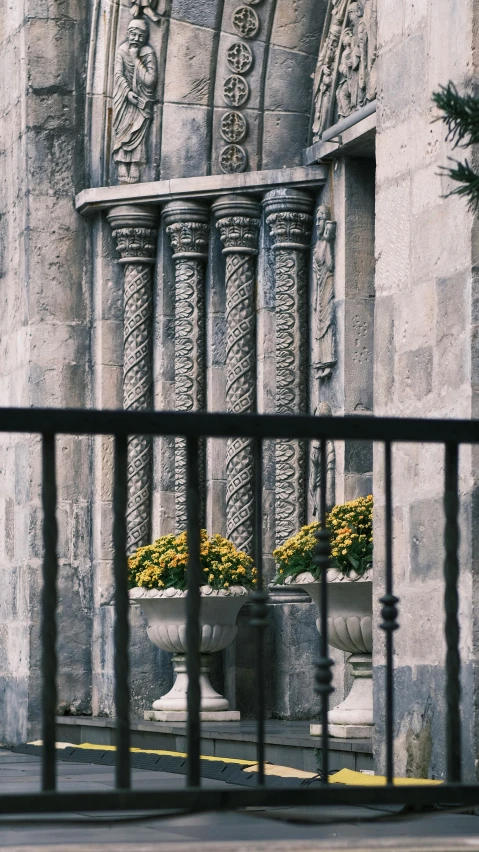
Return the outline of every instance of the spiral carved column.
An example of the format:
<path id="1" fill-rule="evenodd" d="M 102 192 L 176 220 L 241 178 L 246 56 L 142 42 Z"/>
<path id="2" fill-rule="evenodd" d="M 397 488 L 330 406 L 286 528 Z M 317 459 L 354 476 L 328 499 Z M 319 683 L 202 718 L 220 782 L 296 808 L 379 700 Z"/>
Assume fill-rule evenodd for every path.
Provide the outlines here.
<path id="1" fill-rule="evenodd" d="M 153 367 L 152 362 L 152 298 L 153 266 L 155 262 L 157 234 L 157 213 L 151 208 L 125 205 L 114 208 L 107 214 L 120 256 L 119 263 L 124 266 L 124 349 L 123 404 L 125 410 L 148 410 L 152 408 Z M 129 554 L 137 548 L 150 543 L 151 523 L 151 497 L 152 441 L 150 436 L 134 436 L 129 439 L 128 453 L 127 550 Z"/>
<path id="2" fill-rule="evenodd" d="M 172 247 L 175 266 L 175 408 L 179 411 L 200 411 L 205 409 L 206 393 L 204 272 L 208 253 L 209 223 L 209 211 L 200 204 L 184 202 L 172 202 L 163 209 L 163 217 Z M 177 534 L 187 529 L 186 481 L 187 477 L 186 440 L 178 437 L 175 442 L 175 521 Z M 202 490 L 202 515 L 204 515 L 204 443 L 200 447 L 200 471 Z"/>
<path id="3" fill-rule="evenodd" d="M 306 194 L 295 190 L 282 189 L 268 193 L 263 202 L 271 237 L 274 259 L 276 302 L 276 340 L 275 344 L 276 364 L 276 396 L 278 414 L 297 414 L 306 413 L 308 409 L 308 364 L 309 342 L 307 311 L 308 293 L 309 248 L 311 239 L 313 203 Z M 276 469 L 275 502 L 276 524 L 276 545 L 280 545 L 299 530 L 306 520 L 306 482 L 307 450 L 306 443 L 292 440 L 276 441 L 275 449 Z"/>
<path id="4" fill-rule="evenodd" d="M 227 411 L 237 413 L 250 413 L 256 411 L 256 312 L 255 271 L 261 207 L 243 196 L 228 196 L 213 205 L 226 259 L 226 310 L 227 330 L 226 353 L 226 393 Z M 253 448 L 250 439 L 228 439 L 226 466 L 227 490 L 226 496 L 227 536 L 240 549 L 253 556 L 254 497 L 253 468 Z"/>

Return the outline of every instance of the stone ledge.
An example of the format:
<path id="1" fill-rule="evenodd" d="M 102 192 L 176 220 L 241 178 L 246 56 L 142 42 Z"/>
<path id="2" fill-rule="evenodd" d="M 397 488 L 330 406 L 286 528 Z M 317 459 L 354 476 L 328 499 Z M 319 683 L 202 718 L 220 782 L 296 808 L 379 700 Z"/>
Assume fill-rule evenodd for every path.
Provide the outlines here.
<path id="1" fill-rule="evenodd" d="M 214 198 L 234 192 L 262 194 L 278 186 L 292 186 L 296 188 L 318 187 L 324 185 L 328 176 L 327 168 L 322 165 L 309 166 L 241 173 L 174 179 L 170 180 L 85 189 L 76 196 L 76 211 L 82 215 L 88 215 L 100 210 L 123 204 L 154 204 L 161 205 L 173 200 Z"/>
<path id="2" fill-rule="evenodd" d="M 349 739 L 372 739 L 373 736 L 374 726 L 366 725 L 347 725 L 331 724 L 327 726 L 330 738 Z M 310 735 L 313 736 L 318 737 L 322 736 L 322 724 L 311 724 L 310 729 Z"/>

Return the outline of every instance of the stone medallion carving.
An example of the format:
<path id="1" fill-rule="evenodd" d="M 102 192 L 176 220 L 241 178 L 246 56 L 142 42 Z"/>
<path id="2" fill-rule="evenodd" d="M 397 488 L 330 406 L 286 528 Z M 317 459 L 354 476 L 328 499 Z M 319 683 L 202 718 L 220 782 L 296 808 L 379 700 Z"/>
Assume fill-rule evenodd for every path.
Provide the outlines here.
<path id="1" fill-rule="evenodd" d="M 330 6 L 328 11 L 329 23 L 325 31 L 316 69 L 313 91 L 313 141 L 318 141 L 325 129 L 333 124 L 339 118 L 345 117 L 376 98 L 377 86 L 376 64 L 377 54 L 377 0 L 330 0 Z"/>
<path id="2" fill-rule="evenodd" d="M 334 273 L 335 263 L 334 250 L 336 231 L 336 223 L 331 221 L 329 212 L 326 207 L 322 206 L 318 208 L 316 219 L 317 225 L 317 241 L 313 254 L 313 308 L 314 366 L 317 377 L 321 380 L 329 378 L 336 363 L 335 339 L 334 280 Z"/>
<path id="3" fill-rule="evenodd" d="M 259 30 L 259 20 L 255 10 L 247 6 L 240 6 L 235 11 L 233 17 L 233 24 L 237 33 L 244 38 L 254 38 L 257 34 Z"/>
<path id="4" fill-rule="evenodd" d="M 247 155 L 245 149 L 239 145 L 233 144 L 224 148 L 220 156 L 220 164 L 221 168 L 224 173 L 239 173 L 244 171 L 247 166 Z"/>
<path id="5" fill-rule="evenodd" d="M 221 119 L 220 130 L 222 137 L 225 141 L 233 143 L 239 143 L 245 138 L 248 128 L 247 120 L 242 114 L 236 111 L 231 111 L 224 114 Z"/>
<path id="6" fill-rule="evenodd" d="M 128 27 L 128 38 L 118 49 L 115 66 L 113 102 L 113 157 L 118 169 L 118 178 L 120 183 L 138 183 L 141 179 L 141 169 L 147 162 L 147 142 L 153 116 L 153 108 L 156 101 L 156 91 L 158 79 L 158 70 L 156 54 L 148 43 L 149 27 L 145 18 L 133 18 Z"/>
<path id="7" fill-rule="evenodd" d="M 243 105 L 247 100 L 249 96 L 249 86 L 246 80 L 241 75 L 232 75 L 226 79 L 223 89 L 224 100 L 231 106 L 237 107 Z"/>
<path id="8" fill-rule="evenodd" d="M 243 42 L 234 42 L 227 51 L 227 61 L 231 70 L 238 74 L 243 74 L 247 73 L 251 70 L 253 62 L 253 54 L 249 45 Z"/>

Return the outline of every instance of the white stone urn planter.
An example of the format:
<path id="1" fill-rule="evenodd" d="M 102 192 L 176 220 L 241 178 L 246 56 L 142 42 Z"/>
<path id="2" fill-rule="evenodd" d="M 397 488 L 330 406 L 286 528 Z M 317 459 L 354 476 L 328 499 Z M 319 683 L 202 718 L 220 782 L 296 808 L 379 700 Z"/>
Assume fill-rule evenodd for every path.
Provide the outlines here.
<path id="1" fill-rule="evenodd" d="M 176 679 L 171 691 L 155 701 L 151 710 L 145 712 L 145 720 L 168 721 L 187 721 L 187 697 L 188 679 L 186 671 L 186 592 L 177 589 L 151 590 L 137 587 L 130 590 L 130 601 L 140 605 L 148 620 L 147 632 L 150 639 L 157 647 L 174 654 L 173 662 Z M 201 674 L 200 678 L 201 696 L 200 718 L 205 721 L 237 721 L 240 717 L 239 712 L 230 710 L 228 701 L 213 689 L 208 674 L 210 654 L 222 650 L 230 645 L 236 637 L 237 630 L 236 621 L 239 611 L 249 598 L 249 590 L 241 586 L 233 586 L 227 589 L 216 590 L 208 586 L 202 586 L 200 615 L 201 637 Z"/>
<path id="2" fill-rule="evenodd" d="M 329 711 L 328 719 L 331 736 L 350 738 L 372 737 L 373 727 L 372 638 L 372 569 L 367 570 L 361 577 L 352 571 L 349 576 L 333 568 L 327 572 L 328 588 L 328 641 L 331 646 L 349 654 L 348 661 L 352 665 L 353 685 L 346 699 Z M 315 579 L 311 572 L 304 572 L 284 581 L 291 585 L 299 585 L 308 592 L 319 609 L 321 600 L 321 581 Z M 311 724 L 311 735 L 321 735 L 321 725 Z M 319 618 L 316 623 L 320 631 Z"/>

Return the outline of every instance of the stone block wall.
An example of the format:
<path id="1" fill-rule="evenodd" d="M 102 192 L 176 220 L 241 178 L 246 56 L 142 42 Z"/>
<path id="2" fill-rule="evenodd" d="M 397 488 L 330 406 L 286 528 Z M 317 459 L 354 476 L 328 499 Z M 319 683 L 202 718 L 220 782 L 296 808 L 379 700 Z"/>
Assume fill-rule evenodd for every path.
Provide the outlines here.
<path id="1" fill-rule="evenodd" d="M 475 373 L 475 332 L 477 224 L 463 202 L 456 197 L 445 198 L 452 187 L 439 171 L 451 153 L 443 123 L 435 121 L 432 93 L 451 79 L 461 90 L 477 72 L 477 5 L 471 0 L 428 0 L 418 3 L 382 1 L 378 5 L 379 34 L 376 227 L 375 412 L 379 415 L 462 418 L 477 417 L 477 377 Z M 395 725 L 397 774 L 445 777 L 445 747 L 443 581 L 443 450 L 436 446 L 399 445 L 394 448 L 393 467 L 395 593 L 400 597 L 399 621 L 402 628 L 395 635 L 397 688 Z M 477 584 L 478 556 L 476 536 L 477 475 L 476 454 L 466 447 L 460 454 L 461 531 L 460 572 L 461 646 L 463 669 L 463 754 L 467 778 L 474 778 L 475 730 L 476 726 Z M 375 602 L 380 598 L 383 587 L 383 455 L 379 447 L 374 457 L 375 521 Z M 383 636 L 378 628 L 374 637 L 375 659 L 375 709 L 378 767 L 384 767 L 384 697 Z"/>
<path id="2" fill-rule="evenodd" d="M 69 407 L 90 405 L 90 274 L 88 260 L 88 228 L 75 213 L 74 196 L 84 183 L 83 142 L 86 55 L 89 5 L 85 2 L 54 0 L 2 3 L 0 11 L 0 285 L 3 296 L 0 323 L 0 405 Z M 40 676 L 39 640 L 42 543 L 40 499 L 41 448 L 38 436 L 1 436 L 0 445 L 0 572 L 3 591 L 0 606 L 0 742 L 18 742 L 38 733 Z M 59 700 L 61 712 L 91 713 L 91 632 L 92 594 L 90 564 L 91 494 L 91 440 L 59 437 L 57 444 L 59 547 Z"/>

